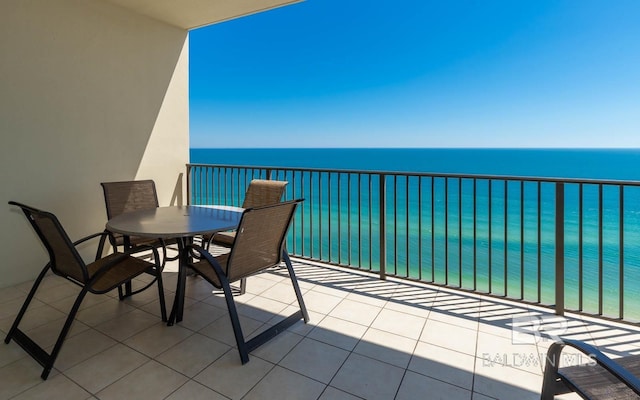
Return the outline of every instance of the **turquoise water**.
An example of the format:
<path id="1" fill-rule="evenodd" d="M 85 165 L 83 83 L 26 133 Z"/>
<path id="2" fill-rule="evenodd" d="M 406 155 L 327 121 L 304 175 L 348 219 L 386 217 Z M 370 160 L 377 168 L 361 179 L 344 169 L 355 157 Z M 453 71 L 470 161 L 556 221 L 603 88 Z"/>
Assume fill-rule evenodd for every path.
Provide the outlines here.
<path id="1" fill-rule="evenodd" d="M 387 272 L 417 278 L 421 272 L 424 279 L 472 288 L 476 262 L 477 289 L 498 294 L 535 301 L 537 297 L 538 260 L 541 264 L 542 302 L 549 305 L 554 303 L 555 240 L 554 185 L 543 183 L 540 200 L 534 183 L 525 183 L 522 195 L 519 182 L 510 182 L 505 189 L 503 181 L 493 181 L 491 202 L 488 195 L 488 180 L 478 181 L 476 197 L 472 196 L 472 180 L 448 181 L 446 206 L 444 180 L 438 178 L 433 185 L 433 205 L 430 182 L 421 187 L 422 211 L 418 212 L 417 178 L 406 181 L 398 177 L 396 192 L 387 190 Z M 612 180 L 640 180 L 640 150 L 442 149 L 191 149 L 191 162 L 196 163 L 363 170 L 601 179 Z M 616 317 L 619 303 L 620 257 L 620 200 L 617 186 L 603 188 L 602 243 L 600 247 L 599 193 L 596 185 L 584 186 L 582 247 L 579 246 L 579 210 L 577 185 L 567 185 L 565 196 L 565 257 L 566 307 L 578 307 L 578 261 L 583 263 L 584 310 L 590 312 L 598 312 L 599 263 L 603 264 L 603 309 L 605 314 Z M 307 198 L 306 219 L 315 218 L 317 231 L 312 244 L 308 234 L 295 245 L 311 256 L 331 261 L 360 260 L 364 264 L 378 265 L 379 242 L 377 183 L 373 184 L 371 218 L 369 214 L 366 181 L 360 189 L 352 182 L 352 193 L 363 193 L 359 206 L 363 215 L 354 215 L 357 200 L 352 198 L 351 214 L 347 207 L 347 199 L 341 199 L 339 213 L 337 194 L 329 200 L 326 189 L 320 207 L 317 193 L 313 194 L 298 183 L 295 195 Z M 623 212 L 624 234 L 623 261 L 625 285 L 625 317 L 640 319 L 640 262 L 636 244 L 640 242 L 640 190 L 629 186 L 625 191 Z M 365 248 L 372 244 L 371 258 L 348 243 L 357 238 Z M 537 200 L 541 201 L 540 232 L 538 232 Z M 473 200 L 477 207 L 474 243 Z M 337 193 L 338 179 L 333 176 L 332 193 Z M 366 234 L 355 237 L 359 223 Z M 347 184 L 345 178 L 340 184 L 345 194 Z M 422 265 L 417 265 L 419 251 L 422 257 Z M 489 206 L 493 215 L 489 226 Z M 336 240 L 340 229 L 342 242 Z M 292 183 L 296 177 L 284 177 Z M 420 232 L 417 218 L 422 218 Z M 524 293 L 519 287 L 524 280 Z"/>

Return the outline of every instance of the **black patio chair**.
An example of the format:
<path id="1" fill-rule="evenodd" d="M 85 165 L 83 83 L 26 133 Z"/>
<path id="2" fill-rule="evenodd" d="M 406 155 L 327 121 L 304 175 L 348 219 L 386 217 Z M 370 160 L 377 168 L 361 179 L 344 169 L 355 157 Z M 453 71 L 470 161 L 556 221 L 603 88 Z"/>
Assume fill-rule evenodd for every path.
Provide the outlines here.
<path id="1" fill-rule="evenodd" d="M 277 203 L 281 201 L 288 181 L 254 179 L 249 182 L 241 208 L 253 208 Z M 212 244 L 223 247 L 228 248 L 232 245 L 235 237 L 236 231 L 227 231 L 223 232 L 217 232 L 212 235 L 204 235 L 202 240 L 206 245 L 207 251 Z M 246 279 L 240 279 L 240 294 L 246 293 Z"/>
<path id="2" fill-rule="evenodd" d="M 87 293 L 104 294 L 146 272 L 156 275 L 162 320 L 167 320 L 161 272 L 157 250 L 150 246 L 140 246 L 131 251 L 123 253 L 118 252 L 102 257 L 104 246 L 108 233 L 103 231 L 72 242 L 54 214 L 12 201 L 8 204 L 20 207 L 40 239 L 49 255 L 49 261 L 38 276 L 10 329 L 5 339 L 5 343 L 9 343 L 12 339 L 45 368 L 40 377 L 46 381 L 83 300 Z M 79 286 L 81 289 L 67 317 L 55 344 L 49 354 L 18 327 L 41 282 L 49 270 Z M 86 264 L 75 247 L 95 238 L 100 238 L 94 262 Z M 155 256 L 155 264 L 133 256 L 134 252 L 151 250 Z"/>
<path id="3" fill-rule="evenodd" d="M 285 248 L 285 238 L 297 206 L 303 200 L 296 200 L 259 207 L 245 209 L 229 252 L 214 257 L 203 248 L 193 244 L 186 247 L 196 260 L 191 266 L 194 270 L 215 287 L 223 290 L 242 364 L 249 362 L 248 353 L 260 346 L 301 319 L 306 323 L 309 318 L 291 262 Z M 230 284 L 272 267 L 279 266 L 283 260 L 286 265 L 300 309 L 296 312 L 249 340 L 245 342 Z"/>
<path id="4" fill-rule="evenodd" d="M 158 208 L 159 204 L 154 180 L 134 180 L 132 181 L 106 182 L 101 183 L 103 190 L 106 209 L 108 220 L 126 212 Z M 161 270 L 165 265 L 167 260 L 176 260 L 178 256 L 170 257 L 167 256 L 167 245 L 175 242 L 175 240 L 169 240 L 127 236 L 113 232 L 109 232 L 109 239 L 110 243 L 117 252 L 120 247 L 124 251 L 137 248 L 141 246 L 152 246 L 162 250 L 162 255 Z M 156 280 L 152 280 L 142 287 L 135 289 L 131 288 L 131 283 L 127 283 L 124 288 L 118 287 L 119 297 L 121 300 L 145 290 L 153 285 Z"/>
<path id="5" fill-rule="evenodd" d="M 640 355 L 633 355 L 612 359 L 608 357 L 595 347 L 577 340 L 564 339 L 552 344 L 548 350 L 542 389 L 541 400 L 553 400 L 556 395 L 574 392 L 586 399 L 640 399 Z M 585 363 L 560 367 L 561 354 L 565 346 L 576 349 L 585 356 Z M 573 356 L 571 359 L 576 360 Z"/>

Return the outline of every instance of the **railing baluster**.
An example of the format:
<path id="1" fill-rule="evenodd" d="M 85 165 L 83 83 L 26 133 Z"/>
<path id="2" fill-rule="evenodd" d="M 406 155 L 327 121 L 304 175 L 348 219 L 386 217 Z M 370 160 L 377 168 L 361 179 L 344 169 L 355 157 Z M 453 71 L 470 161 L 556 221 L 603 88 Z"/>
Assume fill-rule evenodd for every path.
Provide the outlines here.
<path id="1" fill-rule="evenodd" d="M 492 192 L 493 180 L 489 180 L 488 183 L 488 291 L 491 295 L 493 293 L 492 288 L 492 269 L 493 265 L 492 255 L 493 251 L 492 247 L 492 207 Z"/>
<path id="2" fill-rule="evenodd" d="M 435 268 L 435 178 L 431 176 L 431 268 L 432 272 L 431 277 L 431 281 L 434 282 L 436 281 Z"/>
<path id="3" fill-rule="evenodd" d="M 393 231 L 394 231 L 393 235 L 394 257 L 394 276 L 398 275 L 398 253 L 397 249 L 398 249 L 397 245 L 398 239 L 398 231 L 397 227 L 398 227 L 397 219 L 398 215 L 397 188 L 397 175 L 393 174 L 393 206 L 394 224 Z"/>
<path id="4" fill-rule="evenodd" d="M 385 280 L 386 278 L 386 248 L 387 244 L 386 233 L 386 175 L 380 173 L 379 178 L 379 217 L 380 237 L 380 241 L 379 245 L 380 249 L 379 271 L 380 275 L 380 279 Z"/>
<path id="5" fill-rule="evenodd" d="M 564 190 L 564 183 L 560 182 L 556 182 L 555 209 L 555 241 L 556 245 L 555 252 L 555 313 L 560 316 L 564 315 L 564 238 L 564 199 L 565 195 Z"/>
<path id="6" fill-rule="evenodd" d="M 473 273 L 473 290 L 476 291 L 477 289 L 477 179 L 473 178 L 473 192 L 472 196 L 473 200 Z"/>
<path id="7" fill-rule="evenodd" d="M 524 181 L 521 181 L 520 184 L 520 298 L 522 301 L 525 297 L 525 287 L 524 283 L 525 279 L 525 255 L 524 257 L 525 249 L 525 222 L 524 215 L 525 211 L 524 206 Z"/>
<path id="8" fill-rule="evenodd" d="M 581 311 L 583 310 L 583 300 L 584 284 L 583 280 L 584 274 L 584 253 L 583 240 L 584 218 L 585 218 L 584 211 L 584 184 L 579 184 L 579 202 L 578 209 L 579 207 L 578 216 L 579 220 L 578 225 L 578 295 L 578 310 Z"/>
<path id="9" fill-rule="evenodd" d="M 624 249 L 624 185 L 620 185 L 619 188 L 619 242 L 618 246 L 619 258 L 619 309 L 618 318 L 624 319 Z"/>
<path id="10" fill-rule="evenodd" d="M 409 264 L 410 258 L 409 246 L 410 242 L 409 237 L 410 239 L 410 233 L 409 229 L 410 225 L 409 216 L 410 216 L 409 195 L 409 177 L 408 174 L 405 178 L 406 187 L 405 188 L 405 225 L 405 252 L 406 272 L 405 276 L 410 277 L 410 268 Z"/>
<path id="11" fill-rule="evenodd" d="M 599 225 L 598 234 L 598 280 L 598 315 L 604 315 L 603 308 L 603 288 L 604 284 L 603 279 L 604 278 L 603 271 L 603 254 L 604 250 L 603 233 L 604 228 L 603 219 L 603 185 L 599 183 L 598 188 L 598 227 Z"/>
<path id="12" fill-rule="evenodd" d="M 445 269 L 445 285 L 449 285 L 449 236 L 448 229 L 449 225 L 448 218 L 449 214 L 448 207 L 449 203 L 448 199 L 449 191 L 448 186 L 449 178 L 445 176 L 444 181 L 444 216 L 445 220 L 444 227 L 444 234 L 445 256 L 445 263 L 444 261 Z"/>
<path id="13" fill-rule="evenodd" d="M 462 217 L 463 213 L 462 208 L 462 187 L 463 183 L 461 177 L 458 181 L 458 264 L 459 268 L 458 275 L 458 286 L 462 289 L 462 263 L 463 259 L 462 257 L 463 253 L 462 249 L 463 245 Z"/>
<path id="14" fill-rule="evenodd" d="M 504 221 L 503 244 L 504 264 L 503 268 L 504 274 L 504 283 L 503 292 L 504 296 L 508 296 L 508 270 L 509 266 L 508 259 L 508 188 L 508 181 L 504 179 Z"/>
<path id="15" fill-rule="evenodd" d="M 422 275 L 423 260 L 422 253 L 422 177 L 418 176 L 418 237 L 418 278 L 421 282 L 423 278 Z"/>

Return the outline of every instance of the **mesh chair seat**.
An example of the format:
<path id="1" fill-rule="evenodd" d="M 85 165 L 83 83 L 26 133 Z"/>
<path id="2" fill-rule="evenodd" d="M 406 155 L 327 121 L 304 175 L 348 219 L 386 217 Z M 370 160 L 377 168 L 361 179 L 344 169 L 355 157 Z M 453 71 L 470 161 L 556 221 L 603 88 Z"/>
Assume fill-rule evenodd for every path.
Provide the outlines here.
<path id="1" fill-rule="evenodd" d="M 91 284 L 87 286 L 90 293 L 100 294 L 108 292 L 116 288 L 122 284 L 146 272 L 154 274 L 154 265 L 140 258 L 132 257 L 123 253 L 112 253 L 86 266 Z M 114 265 L 104 272 L 103 269 L 113 263 Z"/>
<path id="2" fill-rule="evenodd" d="M 603 399 L 640 399 L 640 355 L 632 355 L 611 359 L 595 347 L 581 341 L 568 339 L 563 339 L 554 343 L 550 346 L 547 354 L 542 387 L 541 400 L 553 400 L 556 395 L 574 392 L 583 398 L 592 400 Z M 585 364 L 578 364 L 560 367 L 560 363 L 564 358 L 560 356 L 564 347 L 569 347 L 582 353 L 584 359 L 590 361 Z M 574 360 L 580 359 L 572 354 L 569 359 Z"/>

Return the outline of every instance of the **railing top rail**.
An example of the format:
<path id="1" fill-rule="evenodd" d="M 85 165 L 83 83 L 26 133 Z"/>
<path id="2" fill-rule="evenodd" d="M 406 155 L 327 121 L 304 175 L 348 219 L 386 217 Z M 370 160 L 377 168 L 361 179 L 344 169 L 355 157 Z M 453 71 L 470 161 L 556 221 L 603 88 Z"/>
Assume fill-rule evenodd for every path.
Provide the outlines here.
<path id="1" fill-rule="evenodd" d="M 612 185 L 640 186 L 640 181 L 605 179 L 571 178 L 523 176 L 497 175 L 468 174 L 446 173 L 418 172 L 395 171 L 373 170 L 339 169 L 291 167 L 221 164 L 186 163 L 187 168 L 196 167 L 222 168 L 280 170 L 307 172 L 355 174 L 400 176 L 440 178 L 471 179 L 482 180 L 522 181 L 529 182 L 558 183 Z"/>

